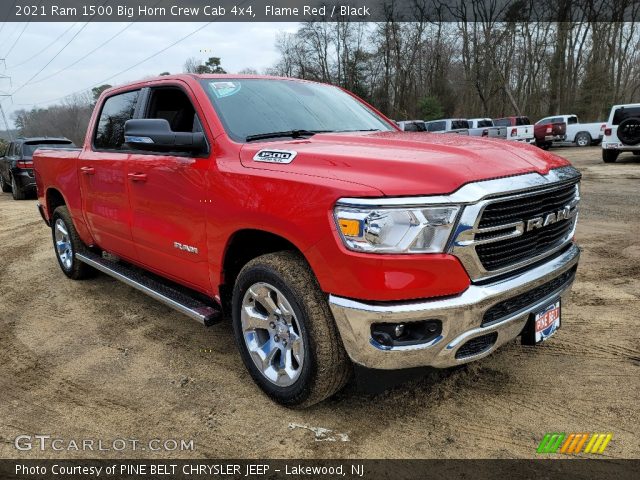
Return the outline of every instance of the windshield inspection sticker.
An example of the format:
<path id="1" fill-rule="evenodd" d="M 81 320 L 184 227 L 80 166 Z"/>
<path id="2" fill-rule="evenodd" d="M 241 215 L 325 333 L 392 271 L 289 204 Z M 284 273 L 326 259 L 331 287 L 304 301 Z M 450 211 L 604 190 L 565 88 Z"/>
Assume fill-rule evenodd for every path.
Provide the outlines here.
<path id="1" fill-rule="evenodd" d="M 270 163 L 287 164 L 291 163 L 298 153 L 294 151 L 280 150 L 264 150 L 264 149 L 257 152 L 253 159 L 253 161 Z"/>
<path id="2" fill-rule="evenodd" d="M 230 96 L 236 94 L 241 88 L 241 84 L 233 82 L 226 81 L 222 82 L 211 82 L 210 86 L 216 97 L 221 98 Z"/>

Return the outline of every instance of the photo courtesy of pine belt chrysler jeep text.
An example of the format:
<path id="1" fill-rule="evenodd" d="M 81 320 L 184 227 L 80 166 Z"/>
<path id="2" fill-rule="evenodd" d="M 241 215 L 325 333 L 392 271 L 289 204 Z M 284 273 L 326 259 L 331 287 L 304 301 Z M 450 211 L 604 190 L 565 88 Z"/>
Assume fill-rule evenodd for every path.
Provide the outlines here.
<path id="1" fill-rule="evenodd" d="M 226 75 L 178 75 L 146 80 L 105 91 L 98 100 L 82 149 L 37 150 L 34 157 L 40 212 L 51 229 L 55 254 L 63 273 L 75 280 L 102 271 L 207 325 L 230 317 L 241 356 L 253 379 L 272 399 L 286 405 L 308 406 L 329 397 L 344 386 L 355 369 L 397 370 L 415 367 L 451 367 L 482 358 L 519 336 L 526 345 L 544 341 L 560 327 L 562 302 L 575 277 L 579 254 L 574 238 L 578 210 L 580 173 L 565 160 L 531 146 L 487 138 L 400 131 L 394 123 L 353 95 L 337 87 L 293 79 Z"/>

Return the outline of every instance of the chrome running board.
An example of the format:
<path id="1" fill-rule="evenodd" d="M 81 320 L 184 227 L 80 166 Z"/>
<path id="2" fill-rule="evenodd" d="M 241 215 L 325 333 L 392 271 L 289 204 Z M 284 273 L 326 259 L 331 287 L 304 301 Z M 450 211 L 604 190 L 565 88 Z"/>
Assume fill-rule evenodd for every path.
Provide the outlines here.
<path id="1" fill-rule="evenodd" d="M 94 253 L 86 252 L 74 254 L 76 258 L 86 264 L 110 276 L 115 278 L 172 308 L 207 326 L 217 323 L 221 318 L 221 310 L 216 306 L 207 304 L 193 296 L 178 290 L 155 279 L 125 265 L 108 260 Z"/>

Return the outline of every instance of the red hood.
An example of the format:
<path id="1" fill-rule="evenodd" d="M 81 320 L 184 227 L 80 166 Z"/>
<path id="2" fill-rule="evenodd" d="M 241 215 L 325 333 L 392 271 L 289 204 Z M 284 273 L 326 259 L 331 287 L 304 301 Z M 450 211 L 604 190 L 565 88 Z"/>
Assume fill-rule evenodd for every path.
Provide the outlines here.
<path id="1" fill-rule="evenodd" d="M 375 188 L 390 196 L 445 194 L 453 192 L 468 182 L 533 172 L 544 174 L 551 169 L 567 165 L 567 161 L 535 147 L 513 143 L 505 140 L 477 139 L 472 137 L 454 134 L 434 134 L 415 132 L 375 132 L 377 133 L 318 134 L 308 139 L 287 141 L 250 143 L 243 146 L 240 155 L 243 166 L 344 180 Z M 261 149 L 269 150 L 273 149 L 296 151 L 297 155 L 291 164 L 255 162 L 252 157 Z"/>

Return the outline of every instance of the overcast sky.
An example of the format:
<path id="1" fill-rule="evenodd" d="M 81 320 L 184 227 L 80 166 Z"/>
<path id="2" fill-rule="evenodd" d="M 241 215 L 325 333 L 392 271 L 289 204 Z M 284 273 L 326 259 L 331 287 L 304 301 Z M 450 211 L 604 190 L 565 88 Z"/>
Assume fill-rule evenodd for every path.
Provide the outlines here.
<path id="1" fill-rule="evenodd" d="M 0 62 L 0 76 L 11 76 L 11 81 L 0 77 L 0 94 L 15 93 L 12 99 L 1 102 L 10 121 L 11 113 L 16 109 L 31 108 L 33 104 L 44 106 L 52 104 L 46 102 L 82 90 L 88 89 L 99 83 L 118 84 L 163 72 L 180 73 L 187 57 L 196 57 L 204 60 L 210 56 L 221 56 L 223 68 L 232 74 L 250 66 L 260 72 L 277 61 L 278 55 L 275 45 L 277 33 L 284 31 L 296 31 L 297 23 L 213 23 L 155 57 L 126 72 L 111 78 L 115 74 L 132 66 L 147 57 L 161 50 L 204 25 L 203 23 L 91 23 L 76 23 L 8 23 L 0 27 L 0 59 L 5 59 L 6 66 Z M 129 25 L 129 27 L 94 53 L 73 66 L 50 78 L 45 79 L 72 64 Z M 26 85 L 33 76 L 50 61 L 49 65 Z M 0 118 L 0 130 L 5 128 Z M 59 52 L 70 41 L 69 45 Z"/>

